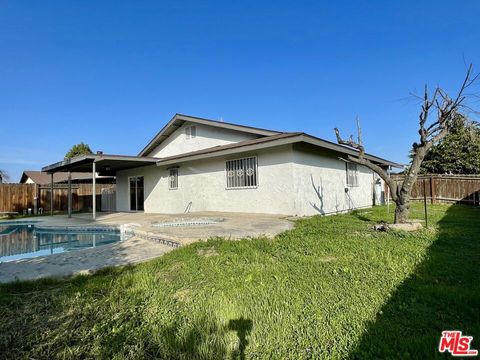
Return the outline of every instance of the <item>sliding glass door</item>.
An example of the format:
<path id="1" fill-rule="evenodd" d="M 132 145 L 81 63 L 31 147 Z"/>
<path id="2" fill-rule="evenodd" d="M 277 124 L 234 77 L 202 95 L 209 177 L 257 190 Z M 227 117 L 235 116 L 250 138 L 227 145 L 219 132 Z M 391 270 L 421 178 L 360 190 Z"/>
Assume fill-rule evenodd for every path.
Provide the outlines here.
<path id="1" fill-rule="evenodd" d="M 143 176 L 137 176 L 135 177 L 130 177 L 129 180 L 130 205 L 130 211 L 144 211 L 144 180 Z"/>

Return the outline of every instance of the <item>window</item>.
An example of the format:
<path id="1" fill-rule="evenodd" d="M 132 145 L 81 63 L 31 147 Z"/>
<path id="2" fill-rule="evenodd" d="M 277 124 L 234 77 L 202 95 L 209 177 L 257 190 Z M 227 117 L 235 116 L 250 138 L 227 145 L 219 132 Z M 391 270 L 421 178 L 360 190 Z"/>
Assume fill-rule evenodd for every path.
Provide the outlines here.
<path id="1" fill-rule="evenodd" d="M 169 171 L 169 190 L 178 189 L 178 168 L 170 168 Z"/>
<path id="2" fill-rule="evenodd" d="M 185 130 L 186 139 L 191 139 L 196 137 L 196 126 L 188 126 L 190 127 L 186 127 Z"/>
<path id="3" fill-rule="evenodd" d="M 257 187 L 258 183 L 257 168 L 257 157 L 250 157 L 248 158 L 239 159 L 233 160 L 227 160 L 226 165 L 227 189 L 238 188 L 253 188 Z"/>
<path id="4" fill-rule="evenodd" d="M 357 164 L 348 162 L 346 164 L 346 171 L 347 185 L 350 186 L 358 186 L 358 175 Z"/>

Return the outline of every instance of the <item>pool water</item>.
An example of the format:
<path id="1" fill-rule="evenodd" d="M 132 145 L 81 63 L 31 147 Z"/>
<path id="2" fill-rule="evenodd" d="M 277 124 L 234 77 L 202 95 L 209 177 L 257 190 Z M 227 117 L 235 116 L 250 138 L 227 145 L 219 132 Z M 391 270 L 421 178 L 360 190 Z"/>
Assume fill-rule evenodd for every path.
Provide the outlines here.
<path id="1" fill-rule="evenodd" d="M 91 230 L 73 231 L 36 229 L 34 223 L 24 223 L 16 224 L 11 223 L 7 224 L 0 224 L 0 262 L 2 262 L 55 254 L 100 246 L 123 240 L 123 234 L 118 230 L 99 231 Z"/>

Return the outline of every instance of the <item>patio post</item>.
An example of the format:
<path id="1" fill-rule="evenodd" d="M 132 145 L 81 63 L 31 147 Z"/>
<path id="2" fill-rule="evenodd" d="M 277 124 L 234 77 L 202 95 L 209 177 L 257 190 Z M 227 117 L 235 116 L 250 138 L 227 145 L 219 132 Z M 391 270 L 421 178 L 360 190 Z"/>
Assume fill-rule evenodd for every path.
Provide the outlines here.
<path id="1" fill-rule="evenodd" d="M 53 216 L 54 197 L 53 191 L 54 187 L 54 174 L 53 172 L 49 175 L 51 176 L 50 187 L 50 215 Z"/>
<path id="2" fill-rule="evenodd" d="M 72 216 L 72 190 L 71 175 L 71 171 L 68 171 L 68 218 L 71 218 Z"/>
<path id="3" fill-rule="evenodd" d="M 94 160 L 92 163 L 92 214 L 93 220 L 96 220 L 96 164 Z"/>

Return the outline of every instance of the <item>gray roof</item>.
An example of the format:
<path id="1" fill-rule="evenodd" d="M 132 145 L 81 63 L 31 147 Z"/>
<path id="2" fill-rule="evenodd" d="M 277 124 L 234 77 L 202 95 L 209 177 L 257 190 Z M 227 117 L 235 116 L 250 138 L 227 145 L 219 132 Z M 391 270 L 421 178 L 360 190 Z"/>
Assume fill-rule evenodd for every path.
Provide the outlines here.
<path id="1" fill-rule="evenodd" d="M 179 114 L 176 114 L 137 156 L 130 156 L 95 154 L 84 155 L 71 159 L 65 160 L 45 167 L 41 170 L 47 172 L 68 171 L 91 171 L 93 162 L 96 162 L 96 171 L 103 174 L 113 175 L 115 171 L 149 165 L 156 165 L 161 166 L 175 164 L 182 162 L 214 157 L 288 144 L 301 143 L 309 144 L 338 153 L 339 157 L 359 154 L 356 150 L 346 146 L 335 143 L 301 132 L 282 132 L 240 125 Z M 162 158 L 144 156 L 150 152 L 187 121 L 195 123 L 208 125 L 258 135 L 258 138 L 225 145 L 217 146 L 190 152 Z M 380 165 L 402 168 L 403 165 L 366 153 L 366 158 Z"/>
<path id="2" fill-rule="evenodd" d="M 215 126 L 221 128 L 239 131 L 254 134 L 261 136 L 268 136 L 282 133 L 282 132 L 270 130 L 254 127 L 241 125 L 220 121 L 207 119 L 203 118 L 180 114 L 177 113 L 155 136 L 137 156 L 144 156 L 148 154 L 165 140 L 169 136 L 186 122 Z"/>
<path id="3" fill-rule="evenodd" d="M 161 166 L 174 164 L 182 162 L 196 160 L 218 156 L 227 155 L 241 152 L 250 151 L 289 144 L 300 143 L 306 143 L 336 152 L 340 154 L 356 156 L 359 153 L 354 149 L 318 138 L 302 132 L 293 132 L 289 133 L 283 133 L 225 145 L 217 146 L 172 156 L 162 158 L 158 158 L 157 165 Z M 365 154 L 365 158 L 381 165 L 397 167 L 403 167 L 402 165 L 370 154 Z"/>

